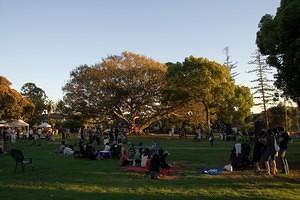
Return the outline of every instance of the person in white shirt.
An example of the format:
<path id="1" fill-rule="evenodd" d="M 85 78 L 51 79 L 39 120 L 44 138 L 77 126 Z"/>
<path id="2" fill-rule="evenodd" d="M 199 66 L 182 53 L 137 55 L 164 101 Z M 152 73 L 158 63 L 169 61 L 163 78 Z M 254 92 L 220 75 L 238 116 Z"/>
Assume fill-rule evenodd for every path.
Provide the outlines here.
<path id="1" fill-rule="evenodd" d="M 10 135 L 11 143 L 15 143 L 16 139 L 16 131 L 14 130 L 13 129 L 10 133 Z"/>
<path id="2" fill-rule="evenodd" d="M 66 146 L 63 151 L 63 154 L 68 156 L 69 155 L 73 155 L 74 154 L 74 150 L 68 146 Z"/>
<path id="3" fill-rule="evenodd" d="M 106 143 L 104 147 L 104 151 L 110 151 L 111 147 L 110 148 L 109 143 Z"/>
<path id="4" fill-rule="evenodd" d="M 150 154 L 151 156 L 150 151 L 150 149 L 148 148 L 146 148 L 143 153 L 141 159 L 141 167 L 146 167 L 149 156 L 151 157 Z"/>

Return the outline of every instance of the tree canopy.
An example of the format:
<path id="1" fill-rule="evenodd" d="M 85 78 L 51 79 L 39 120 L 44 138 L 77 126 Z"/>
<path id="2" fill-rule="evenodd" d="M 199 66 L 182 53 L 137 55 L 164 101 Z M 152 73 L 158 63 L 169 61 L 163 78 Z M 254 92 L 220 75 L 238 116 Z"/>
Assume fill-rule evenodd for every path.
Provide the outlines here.
<path id="1" fill-rule="evenodd" d="M 162 110 L 162 92 L 164 85 L 166 67 L 165 65 L 144 56 L 128 52 L 124 52 L 119 56 L 109 56 L 100 63 L 93 66 L 84 65 L 79 67 L 72 71 L 70 80 L 63 89 L 65 93 L 65 102 L 72 108 L 74 112 L 80 112 L 84 118 L 91 118 L 93 117 L 102 119 L 106 118 L 118 118 L 124 122 L 132 129 L 136 126 L 137 120 L 140 125 L 145 125 L 138 127 L 142 129 L 149 125 L 153 118 L 163 115 Z"/>
<path id="2" fill-rule="evenodd" d="M 257 33 L 257 38 L 256 42 L 262 54 L 268 56 L 268 63 L 277 69 L 276 81 L 275 84 L 278 88 L 283 90 L 285 94 L 298 102 L 300 106 L 300 86 L 299 82 L 300 78 L 300 33 L 299 29 L 300 25 L 300 0 L 282 0 L 275 16 L 274 17 L 268 14 L 262 17 L 259 24 L 259 30 Z"/>
<path id="3" fill-rule="evenodd" d="M 26 83 L 22 86 L 21 90 L 21 94 L 31 100 L 35 107 L 35 109 L 33 115 L 30 119 L 30 123 L 33 124 L 41 123 L 43 120 L 43 113 L 47 108 L 47 97 L 45 91 L 38 87 L 33 83 Z"/>
<path id="4" fill-rule="evenodd" d="M 101 61 L 103 62 L 92 66 L 84 65 L 78 67 L 71 72 L 70 79 L 63 89 L 65 93 L 64 100 L 61 104 L 61 110 L 71 110 L 73 114 L 77 113 L 84 120 L 94 119 L 99 122 L 107 120 L 117 119 L 128 125 L 131 131 L 138 127 L 141 132 L 154 122 L 159 120 L 172 114 L 180 118 L 185 117 L 193 121 L 193 125 L 200 125 L 205 117 L 207 125 L 210 126 L 210 121 L 214 118 L 218 118 L 227 123 L 231 123 L 233 119 L 234 114 L 243 120 L 250 114 L 250 109 L 253 103 L 250 90 L 245 87 L 240 87 L 235 85 L 229 70 L 226 66 L 204 58 L 188 57 L 182 62 L 162 64 L 150 58 L 130 52 L 124 52 L 120 55 L 109 56 Z M 226 118 L 227 113 L 231 116 Z"/>
<path id="5" fill-rule="evenodd" d="M 26 119 L 30 118 L 32 114 L 34 111 L 35 107 L 31 100 L 23 96 L 15 90 L 10 87 L 11 86 L 11 82 L 6 78 L 2 76 L 0 76 L 0 119 L 6 119 L 6 120 L 23 118 Z"/>
<path id="6" fill-rule="evenodd" d="M 207 127 L 210 127 L 210 123 L 212 119 L 222 119 L 224 123 L 231 123 L 232 121 L 233 113 L 239 112 L 244 114 L 243 120 L 250 114 L 250 109 L 253 103 L 249 88 L 248 90 L 244 87 L 235 86 L 234 82 L 231 76 L 230 71 L 226 66 L 213 61 L 211 61 L 205 58 L 198 58 L 191 56 L 186 58 L 183 63 L 168 63 L 168 78 L 169 90 L 173 96 L 181 97 L 187 101 L 192 101 L 201 102 L 205 109 Z M 248 105 L 245 101 L 249 101 Z"/>

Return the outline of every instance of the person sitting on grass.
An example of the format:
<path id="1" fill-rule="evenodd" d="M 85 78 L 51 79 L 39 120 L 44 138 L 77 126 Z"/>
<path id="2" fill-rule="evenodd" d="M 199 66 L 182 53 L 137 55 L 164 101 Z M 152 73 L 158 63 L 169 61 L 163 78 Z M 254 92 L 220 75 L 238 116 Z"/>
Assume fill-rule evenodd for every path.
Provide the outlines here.
<path id="1" fill-rule="evenodd" d="M 64 151 L 65 146 L 66 148 L 65 141 L 61 141 L 61 143 L 58 149 L 58 153 L 63 153 Z"/>
<path id="2" fill-rule="evenodd" d="M 94 145 L 90 143 L 89 145 L 88 143 L 86 150 L 88 158 L 92 160 L 97 160 L 102 159 L 100 153 L 96 150 L 95 145 Z"/>
<path id="3" fill-rule="evenodd" d="M 158 154 L 160 162 L 160 167 L 163 169 L 170 169 L 170 167 L 167 163 L 166 158 L 169 154 L 168 152 L 164 152 L 163 149 L 159 149 Z"/>
<path id="4" fill-rule="evenodd" d="M 127 153 L 127 151 L 124 146 L 123 148 L 122 146 L 121 150 L 120 161 L 120 165 L 123 166 L 129 166 L 132 162 L 133 161 L 129 159 Z"/>
<path id="5" fill-rule="evenodd" d="M 63 154 L 69 156 L 69 155 L 73 155 L 74 153 L 73 146 L 69 146 L 67 144 L 63 150 Z"/>
<path id="6" fill-rule="evenodd" d="M 157 142 L 155 141 L 153 141 L 151 145 L 151 153 L 153 156 L 156 152 L 157 153 L 158 148 L 159 146 Z"/>
<path id="7" fill-rule="evenodd" d="M 130 145 L 128 149 L 128 158 L 130 159 L 134 159 L 136 152 L 136 150 L 134 144 L 130 144 Z"/>
<path id="8" fill-rule="evenodd" d="M 151 153 L 149 148 L 146 148 L 143 153 L 141 159 L 141 167 L 146 167 L 148 159 L 151 160 Z"/>
<path id="9" fill-rule="evenodd" d="M 151 179 L 158 179 L 160 171 L 160 162 L 158 154 L 154 154 L 153 157 L 150 162 L 150 175 Z"/>
<path id="10" fill-rule="evenodd" d="M 250 154 L 251 150 L 250 144 L 246 142 L 241 143 L 237 142 L 234 146 L 231 152 L 230 159 L 230 163 L 232 166 L 233 170 L 242 170 L 246 169 L 251 165 L 251 161 L 249 159 Z"/>
<path id="11" fill-rule="evenodd" d="M 110 151 L 111 147 L 110 147 L 109 143 L 106 143 L 104 147 L 104 151 Z"/>
<path id="12" fill-rule="evenodd" d="M 110 149 L 112 158 L 119 158 L 121 151 L 121 149 L 122 145 L 114 144 L 113 144 Z"/>
<path id="13" fill-rule="evenodd" d="M 134 157 L 134 161 L 133 165 L 136 166 L 141 166 L 141 161 L 142 153 L 139 152 L 141 151 L 137 151 Z"/>
<path id="14" fill-rule="evenodd" d="M 80 140 L 79 145 L 78 143 L 79 149 L 79 151 L 75 151 L 74 154 L 75 157 L 80 158 L 86 158 L 88 157 L 87 154 L 86 148 L 88 146 L 84 144 L 83 141 Z"/>

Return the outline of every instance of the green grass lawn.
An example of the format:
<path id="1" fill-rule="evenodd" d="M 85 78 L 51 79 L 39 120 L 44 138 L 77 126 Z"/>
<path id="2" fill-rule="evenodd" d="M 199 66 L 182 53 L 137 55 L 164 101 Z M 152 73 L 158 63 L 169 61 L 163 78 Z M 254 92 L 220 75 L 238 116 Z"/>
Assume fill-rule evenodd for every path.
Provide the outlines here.
<path id="1" fill-rule="evenodd" d="M 22 150 L 27 157 L 32 157 L 34 164 L 34 170 L 27 166 L 25 173 L 18 172 L 14 173 L 14 160 L 8 155 L 0 155 L 0 199 L 6 199 L 10 200 L 15 199 L 25 200 L 34 199 L 41 199 L 45 200 L 50 199 L 120 199 L 124 200 L 159 199 L 272 199 L 300 199 L 300 173 L 299 169 L 300 163 L 300 141 L 295 141 L 289 145 L 288 156 L 292 171 L 289 176 L 280 175 L 274 177 L 270 177 L 263 175 L 258 175 L 251 171 L 234 172 L 216 176 L 205 175 L 200 173 L 198 169 L 204 167 L 221 167 L 225 165 L 228 159 L 233 143 L 229 142 L 216 142 L 215 147 L 210 147 L 208 143 L 204 142 L 197 143 L 190 140 L 169 140 L 165 138 L 143 137 L 130 137 L 130 141 L 134 143 L 143 142 L 148 145 L 154 140 L 158 141 L 161 147 L 170 152 L 169 161 L 174 163 L 180 167 L 180 171 L 177 176 L 166 179 L 152 180 L 147 176 L 141 173 L 129 172 L 125 172 L 120 169 L 118 160 L 109 159 L 105 160 L 93 161 L 68 157 L 55 153 L 58 147 L 57 143 L 41 141 L 39 146 L 30 146 L 28 142 L 19 142 L 13 146 Z"/>

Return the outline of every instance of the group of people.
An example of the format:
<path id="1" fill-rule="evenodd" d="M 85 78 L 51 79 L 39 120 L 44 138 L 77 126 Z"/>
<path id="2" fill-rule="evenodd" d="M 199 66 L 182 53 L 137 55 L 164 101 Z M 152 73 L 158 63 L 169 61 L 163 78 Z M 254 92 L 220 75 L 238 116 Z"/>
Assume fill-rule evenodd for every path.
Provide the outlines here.
<path id="1" fill-rule="evenodd" d="M 97 160 L 109 157 L 120 158 L 120 166 L 136 166 L 144 168 L 148 170 L 152 178 L 157 178 L 161 169 L 167 169 L 171 166 L 167 163 L 166 159 L 169 154 L 161 149 L 157 143 L 154 141 L 150 147 L 144 147 L 143 143 L 137 144 L 139 145 L 129 144 L 128 148 L 125 147 L 124 142 L 127 137 L 124 137 L 124 133 L 116 128 L 112 128 L 107 132 L 101 131 L 100 129 L 79 129 L 79 150 L 75 150 L 73 145 L 66 145 L 64 141 L 62 143 L 60 147 L 59 152 L 65 155 L 80 155 L 83 157 L 93 160 Z M 278 173 L 280 168 L 282 173 L 289 174 L 289 169 L 286 157 L 287 146 L 289 142 L 290 138 L 287 132 L 281 127 L 267 130 L 265 124 L 261 121 L 255 122 L 254 139 L 254 146 L 252 160 L 250 162 L 251 144 L 246 142 L 236 143 L 231 153 L 230 162 L 233 168 L 238 170 L 247 168 L 253 164 L 258 172 L 265 169 L 269 175 Z M 214 135 L 212 131 L 207 135 L 207 139 L 213 147 L 214 140 Z M 197 138 L 201 139 L 201 132 L 200 129 L 195 131 Z M 102 142 L 103 146 L 100 150 L 97 150 L 97 146 Z M 102 135 L 106 132 L 107 136 Z"/>
<path id="2" fill-rule="evenodd" d="M 3 139 L 11 142 L 12 143 L 16 143 L 14 142 L 18 139 L 29 140 L 36 140 L 41 138 L 45 138 L 46 140 L 50 140 L 53 136 L 58 134 L 58 130 L 56 129 L 46 128 L 48 129 L 36 128 L 29 128 L 31 129 L 23 128 L 14 128 L 8 127 L 6 128 L 1 130 L 1 134 Z"/>
<path id="3" fill-rule="evenodd" d="M 280 172 L 280 173 L 289 174 L 289 168 L 288 163 L 286 157 L 287 148 L 288 144 L 291 139 L 287 131 L 285 131 L 283 127 L 279 127 L 272 129 L 266 129 L 266 124 L 262 121 L 256 121 L 255 124 L 255 128 L 254 133 L 255 133 L 253 154 L 251 163 L 250 159 L 251 149 L 249 142 L 245 142 L 241 143 L 237 142 L 234 146 L 230 158 L 230 163 L 234 170 L 246 169 L 253 164 L 257 172 L 262 172 L 265 168 L 267 175 L 275 175 Z"/>
<path id="4" fill-rule="evenodd" d="M 82 141 L 79 142 L 79 148 L 77 149 L 76 150 L 75 145 L 66 144 L 65 141 L 62 141 L 58 149 L 58 153 L 60 153 L 67 156 L 73 155 L 76 157 L 84 158 L 92 160 L 102 160 L 100 159 L 111 157 L 111 152 L 112 148 L 111 147 L 108 143 L 104 145 L 103 149 L 99 150 L 97 150 L 97 148 L 95 144 L 90 142 L 86 143 Z"/>
<path id="5" fill-rule="evenodd" d="M 104 130 L 104 128 L 79 128 L 78 131 L 78 136 L 81 141 L 88 140 L 89 143 L 94 143 L 95 141 L 97 145 L 100 145 L 102 139 L 106 140 L 107 142 L 104 142 L 105 145 L 108 142 L 111 144 L 114 143 L 118 144 L 127 142 L 127 137 L 125 132 L 118 128 L 113 128 L 115 127 Z M 108 136 L 103 136 L 106 134 L 108 134 Z"/>
<path id="6" fill-rule="evenodd" d="M 274 174 L 274 175 L 278 173 L 277 160 L 279 161 L 279 165 L 282 173 L 288 174 L 289 170 L 288 163 L 286 158 L 287 146 L 290 140 L 289 134 L 285 131 L 283 127 L 278 127 L 274 129 L 261 129 L 262 125 L 258 124 L 261 122 L 257 122 L 256 129 L 255 133 L 256 133 L 254 148 L 253 157 L 253 161 L 255 164 L 257 171 L 261 171 L 261 167 L 262 163 L 263 163 L 268 175 Z"/>
<path id="7" fill-rule="evenodd" d="M 85 140 L 80 137 L 79 144 L 79 150 L 75 150 L 74 145 L 67 145 L 63 139 L 59 147 L 58 152 L 64 155 L 71 155 L 83 157 L 92 160 L 99 160 L 105 158 L 107 152 L 107 158 L 114 157 L 119 157 L 120 161 L 120 165 L 124 167 L 127 166 L 133 166 L 145 168 L 149 171 L 151 178 L 155 179 L 159 177 L 161 170 L 165 170 L 170 169 L 170 165 L 167 163 L 166 159 L 169 153 L 160 148 L 157 142 L 153 142 L 150 147 L 144 147 L 144 145 L 141 141 L 137 146 L 131 143 L 129 145 L 127 149 L 124 144 L 118 141 L 118 135 L 116 134 L 117 137 L 110 135 L 107 141 L 104 137 L 103 140 L 104 144 L 102 150 L 97 150 L 97 139 L 91 135 L 88 134 L 88 140 Z"/>
<path id="8" fill-rule="evenodd" d="M 104 158 L 108 158 L 112 157 L 115 158 L 119 157 L 121 151 L 121 147 L 124 142 L 128 142 L 123 138 L 126 138 L 123 132 L 116 128 L 110 128 L 108 132 L 103 130 L 103 128 L 79 128 L 78 131 L 79 144 L 72 145 L 66 144 L 66 131 L 62 130 L 60 131 L 62 134 L 61 143 L 59 147 L 58 152 L 66 155 L 73 155 L 79 158 L 84 158 L 92 160 L 100 160 Z M 107 136 L 104 135 L 107 134 Z"/>
<path id="9" fill-rule="evenodd" d="M 120 164 L 122 166 L 130 166 L 128 165 L 136 166 L 144 168 L 148 170 L 152 179 L 155 179 L 159 177 L 161 169 L 162 170 L 166 170 L 170 169 L 171 166 L 168 164 L 166 159 L 169 154 L 168 152 L 160 148 L 156 142 L 153 142 L 151 146 L 152 147 L 146 147 L 141 143 L 136 147 L 132 144 L 131 143 L 127 151 L 125 147 L 121 147 Z"/>

